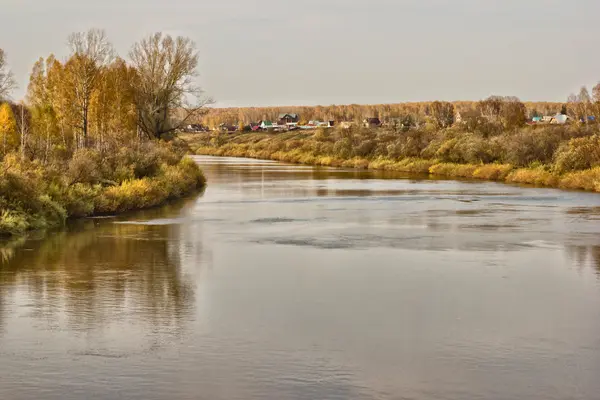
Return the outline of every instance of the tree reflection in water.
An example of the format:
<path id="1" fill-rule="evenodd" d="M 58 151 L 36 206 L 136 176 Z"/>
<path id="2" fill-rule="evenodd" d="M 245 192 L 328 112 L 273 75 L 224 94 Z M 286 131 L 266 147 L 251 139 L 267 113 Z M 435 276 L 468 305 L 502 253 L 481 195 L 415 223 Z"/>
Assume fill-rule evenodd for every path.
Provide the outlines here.
<path id="1" fill-rule="evenodd" d="M 600 245 L 571 245 L 566 247 L 566 251 L 570 259 L 581 269 L 591 267 L 594 271 L 599 280 L 600 278 Z"/>
<path id="2" fill-rule="evenodd" d="M 193 313 L 195 298 L 194 278 L 182 272 L 182 253 L 194 264 L 200 262 L 201 251 L 196 241 L 191 244 L 182 243 L 187 235 L 185 227 L 178 224 L 120 224 L 109 221 L 86 220 L 80 222 L 70 230 L 51 234 L 43 239 L 4 244 L 0 259 L 0 337 L 4 319 L 8 318 L 9 308 L 15 298 L 26 299 L 28 309 L 32 310 L 29 315 L 48 328 L 90 333 L 118 324 L 122 329 L 138 323 L 141 333 L 146 329 L 174 334 L 179 334 Z"/>

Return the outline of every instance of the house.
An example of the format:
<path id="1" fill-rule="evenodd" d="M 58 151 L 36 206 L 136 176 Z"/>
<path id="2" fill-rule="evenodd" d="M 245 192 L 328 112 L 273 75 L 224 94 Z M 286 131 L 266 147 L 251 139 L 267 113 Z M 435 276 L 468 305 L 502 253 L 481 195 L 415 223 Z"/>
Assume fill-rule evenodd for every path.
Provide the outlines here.
<path id="1" fill-rule="evenodd" d="M 542 122 L 542 117 L 540 116 L 534 116 L 531 121 L 534 123 L 538 123 Z"/>
<path id="2" fill-rule="evenodd" d="M 544 116 L 542 117 L 540 122 L 545 123 L 551 123 L 552 119 L 553 121 L 554 116 Z"/>
<path id="3" fill-rule="evenodd" d="M 187 124 L 183 129 L 183 131 L 188 132 L 194 133 L 201 132 L 207 132 L 208 130 L 209 129 L 200 124 Z"/>
<path id="4" fill-rule="evenodd" d="M 563 114 L 558 114 L 551 118 L 550 124 L 566 124 L 570 118 L 567 115 Z"/>
<path id="5" fill-rule="evenodd" d="M 353 121 L 341 121 L 339 125 L 341 129 L 349 129 L 357 124 Z"/>
<path id="6" fill-rule="evenodd" d="M 296 125 L 299 121 L 299 115 L 294 113 L 291 114 L 287 113 L 280 113 L 278 117 L 279 125 L 286 125 L 292 123 L 296 123 Z"/>
<path id="7" fill-rule="evenodd" d="M 363 122 L 364 126 L 368 128 L 373 128 L 380 127 L 382 124 L 380 119 L 378 118 L 367 118 L 363 120 Z"/>
<path id="8" fill-rule="evenodd" d="M 265 130 L 272 129 L 275 127 L 272 121 L 261 121 L 260 124 L 260 129 Z"/>
<path id="9" fill-rule="evenodd" d="M 223 123 L 222 122 L 219 126 L 218 130 L 222 132 L 226 132 L 231 133 L 237 131 L 237 127 L 235 126 Z"/>
<path id="10" fill-rule="evenodd" d="M 585 123 L 596 122 L 596 118 L 593 116 L 587 116 L 587 118 L 584 117 L 580 118 L 580 122 L 583 123 Z"/>

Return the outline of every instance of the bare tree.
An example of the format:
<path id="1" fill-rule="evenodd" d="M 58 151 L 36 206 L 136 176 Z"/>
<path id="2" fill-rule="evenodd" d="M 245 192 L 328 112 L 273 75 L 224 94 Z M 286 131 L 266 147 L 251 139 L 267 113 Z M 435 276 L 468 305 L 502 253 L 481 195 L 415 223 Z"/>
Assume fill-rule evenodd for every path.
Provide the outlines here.
<path id="1" fill-rule="evenodd" d="M 16 83 L 13 75 L 7 64 L 5 52 L 0 48 L 0 101 L 8 97 L 10 91 L 16 87 Z"/>
<path id="2" fill-rule="evenodd" d="M 181 127 L 191 118 L 198 115 L 211 100 L 201 98 L 202 90 L 194 85 L 194 79 L 198 62 L 198 56 L 194 44 L 190 39 L 181 37 L 173 38 L 169 35 L 156 33 L 135 44 L 130 52 L 131 63 L 138 73 L 133 83 L 134 95 L 137 112 L 137 122 L 140 132 L 151 138 L 158 138 Z M 184 114 L 177 117 L 176 114 Z"/>
<path id="3" fill-rule="evenodd" d="M 87 146 L 89 118 L 89 111 L 92 94 L 98 83 L 98 80 L 101 75 L 102 69 L 112 62 L 114 55 L 114 51 L 112 46 L 108 41 L 104 30 L 92 29 L 86 32 L 80 32 L 71 34 L 68 39 L 68 44 L 71 50 L 71 56 L 66 65 L 67 77 L 69 83 L 73 90 L 74 100 L 73 106 L 77 115 L 78 127 L 81 133 L 79 146 L 83 147 Z"/>
<path id="4" fill-rule="evenodd" d="M 477 108 L 488 121 L 496 124 L 500 124 L 506 129 L 516 128 L 524 124 L 526 120 L 526 108 L 519 98 L 514 96 L 490 96 L 490 97 L 478 103 Z"/>
<path id="5" fill-rule="evenodd" d="M 437 128 L 446 128 L 451 126 L 454 124 L 455 116 L 455 109 L 453 104 L 448 102 L 442 102 L 436 101 L 431 104 L 430 108 L 430 112 L 433 119 L 435 123 Z"/>

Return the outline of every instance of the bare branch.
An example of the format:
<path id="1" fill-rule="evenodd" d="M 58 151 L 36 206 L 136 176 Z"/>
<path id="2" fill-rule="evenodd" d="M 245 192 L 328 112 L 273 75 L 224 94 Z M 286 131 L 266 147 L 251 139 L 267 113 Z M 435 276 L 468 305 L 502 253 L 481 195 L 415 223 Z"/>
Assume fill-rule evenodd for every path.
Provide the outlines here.
<path id="1" fill-rule="evenodd" d="M 10 92 L 17 87 L 12 73 L 7 64 L 5 52 L 0 48 L 0 101 L 9 97 Z"/>
<path id="2" fill-rule="evenodd" d="M 134 45 L 130 53 L 131 62 L 137 73 L 136 79 L 133 84 L 135 101 L 138 115 L 138 127 L 150 137 L 159 138 L 163 135 L 179 128 L 195 114 L 209 103 L 211 99 L 203 99 L 201 89 L 193 84 L 198 62 L 198 56 L 194 44 L 190 39 L 181 37 L 173 38 L 168 35 L 156 33 Z M 182 109 L 186 110 L 184 118 L 176 118 L 175 112 Z"/>

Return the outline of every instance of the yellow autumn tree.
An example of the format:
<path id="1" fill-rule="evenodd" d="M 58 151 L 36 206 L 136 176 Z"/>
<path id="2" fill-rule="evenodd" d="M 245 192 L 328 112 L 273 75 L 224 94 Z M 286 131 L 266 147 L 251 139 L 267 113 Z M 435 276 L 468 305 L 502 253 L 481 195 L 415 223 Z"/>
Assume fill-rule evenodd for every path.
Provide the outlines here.
<path id="1" fill-rule="evenodd" d="M 118 58 L 105 68 L 98 79 L 97 87 L 93 92 L 90 105 L 89 119 L 90 125 L 90 136 L 98 147 L 102 147 L 109 141 L 126 141 L 134 139 L 136 132 L 136 116 L 131 83 L 134 71 L 128 67 L 123 59 Z"/>
<path id="2" fill-rule="evenodd" d="M 17 130 L 17 124 L 11 107 L 9 103 L 3 103 L 0 107 L 0 142 L 2 155 L 5 155 L 9 152 L 17 149 L 19 144 L 19 138 Z"/>
<path id="3" fill-rule="evenodd" d="M 51 68 L 53 68 L 56 61 L 52 55 L 45 61 L 41 58 L 35 63 L 30 76 L 30 82 L 28 88 L 27 99 L 30 107 L 31 119 L 31 124 L 33 129 L 31 143 L 29 143 L 30 150 L 45 161 L 47 161 L 50 152 L 55 146 L 60 145 L 66 149 L 67 145 L 65 136 L 59 136 L 59 125 L 56 113 L 55 102 L 55 93 L 58 88 L 53 88 L 49 76 Z"/>

